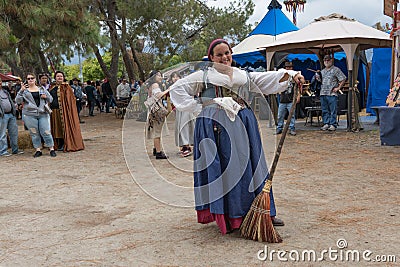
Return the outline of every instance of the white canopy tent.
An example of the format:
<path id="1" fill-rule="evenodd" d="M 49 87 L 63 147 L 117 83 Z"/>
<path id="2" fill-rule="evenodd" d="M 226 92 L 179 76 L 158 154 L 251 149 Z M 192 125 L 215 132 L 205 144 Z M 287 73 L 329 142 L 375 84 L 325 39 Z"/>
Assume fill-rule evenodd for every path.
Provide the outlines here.
<path id="1" fill-rule="evenodd" d="M 271 44 L 279 40 L 292 33 L 293 32 L 286 32 L 288 33 L 283 33 L 275 36 L 271 35 L 264 35 L 262 34 L 252 35 L 246 38 L 241 42 L 237 45 L 232 48 L 233 54 L 242 54 L 257 51 L 260 46 L 260 44 Z"/>
<path id="2" fill-rule="evenodd" d="M 346 55 L 350 88 L 349 93 L 348 109 L 353 111 L 348 113 L 348 130 L 360 130 L 359 124 L 353 126 L 352 112 L 355 116 L 356 124 L 358 124 L 358 112 L 354 112 L 352 102 L 353 104 L 353 81 L 355 80 L 353 76 L 353 70 L 354 66 L 358 66 L 359 54 L 358 52 L 366 49 L 378 47 L 391 47 L 393 41 L 388 34 L 358 22 L 353 19 L 346 18 L 342 15 L 334 13 L 328 16 L 321 17 L 316 19 L 307 26 L 297 31 L 291 32 L 273 43 L 260 45 L 258 49 L 266 49 L 267 67 L 271 69 L 271 62 L 275 52 L 303 53 L 315 53 L 321 58 L 325 54 L 343 50 Z"/>

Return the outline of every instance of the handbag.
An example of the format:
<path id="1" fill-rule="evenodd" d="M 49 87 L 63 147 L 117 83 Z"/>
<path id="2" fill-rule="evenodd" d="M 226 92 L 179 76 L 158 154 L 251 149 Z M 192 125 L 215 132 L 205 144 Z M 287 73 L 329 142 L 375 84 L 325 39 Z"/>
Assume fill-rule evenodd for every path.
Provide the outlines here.
<path id="1" fill-rule="evenodd" d="M 52 112 L 52 111 L 47 102 L 44 106 L 44 108 L 45 112 L 49 114 L 50 116 Z"/>
<path id="2" fill-rule="evenodd" d="M 160 124 L 164 122 L 165 118 L 169 113 L 168 109 L 164 106 L 162 98 L 157 98 L 154 96 L 150 96 L 144 103 L 148 109 L 149 110 L 149 114 L 148 119 L 149 128 L 153 128 L 154 123 L 156 123 Z"/>

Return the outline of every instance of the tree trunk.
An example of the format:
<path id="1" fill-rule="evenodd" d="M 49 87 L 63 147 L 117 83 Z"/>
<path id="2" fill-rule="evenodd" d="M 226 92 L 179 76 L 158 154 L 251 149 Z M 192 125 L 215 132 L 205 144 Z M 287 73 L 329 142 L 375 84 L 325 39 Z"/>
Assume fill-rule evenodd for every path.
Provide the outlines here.
<path id="1" fill-rule="evenodd" d="M 122 32 L 121 37 L 118 41 L 119 46 L 121 51 L 123 60 L 126 68 L 126 72 L 127 72 L 129 78 L 129 82 L 133 79 L 135 79 L 134 69 L 132 60 L 130 58 L 126 48 L 126 18 L 122 18 Z"/>
<path id="2" fill-rule="evenodd" d="M 137 56 L 135 48 L 135 45 L 134 45 L 132 40 L 129 41 L 129 42 L 131 49 L 132 54 L 134 61 L 138 67 L 140 79 L 144 81 L 146 80 L 145 73 Z"/>
<path id="3" fill-rule="evenodd" d="M 37 73 L 48 73 L 48 64 L 46 58 L 46 57 L 43 52 L 44 51 L 39 50 L 38 53 L 40 60 L 41 66 L 41 70 Z"/>

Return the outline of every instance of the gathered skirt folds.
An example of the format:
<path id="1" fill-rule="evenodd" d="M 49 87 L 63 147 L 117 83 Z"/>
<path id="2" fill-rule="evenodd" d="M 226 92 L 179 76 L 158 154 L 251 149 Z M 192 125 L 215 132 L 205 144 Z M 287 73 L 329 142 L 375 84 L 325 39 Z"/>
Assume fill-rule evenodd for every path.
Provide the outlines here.
<path id="1" fill-rule="evenodd" d="M 234 121 L 230 120 L 223 109 L 213 106 L 206 106 L 196 120 L 194 139 L 194 189 L 196 210 L 199 223 L 209 223 L 215 221 L 223 234 L 240 227 L 243 217 L 247 214 L 254 199 L 261 191 L 269 174 L 263 149 L 257 120 L 252 110 L 247 108 L 240 110 Z M 276 216 L 276 210 L 271 187 L 270 197 L 271 203 L 270 216 Z"/>
<path id="2" fill-rule="evenodd" d="M 191 112 L 187 112 L 181 111 L 176 110 L 175 117 L 175 142 L 176 146 L 181 147 L 185 145 L 193 145 L 194 141 L 195 116 Z"/>

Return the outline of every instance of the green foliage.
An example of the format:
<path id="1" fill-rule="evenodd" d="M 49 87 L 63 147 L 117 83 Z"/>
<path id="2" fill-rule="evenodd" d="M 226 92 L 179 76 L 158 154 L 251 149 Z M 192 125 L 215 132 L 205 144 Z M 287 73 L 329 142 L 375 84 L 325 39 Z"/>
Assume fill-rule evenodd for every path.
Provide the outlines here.
<path id="1" fill-rule="evenodd" d="M 173 55 L 169 60 L 168 62 L 168 66 L 173 66 L 183 62 L 181 56 L 177 55 Z"/>
<path id="2" fill-rule="evenodd" d="M 145 55 L 138 63 L 144 72 L 152 68 L 163 68 L 184 61 L 199 61 L 206 53 L 209 42 L 215 38 L 225 38 L 236 44 L 245 37 L 250 30 L 250 25 L 246 24 L 247 19 L 253 13 L 254 5 L 251 0 L 237 1 L 232 1 L 229 6 L 224 8 L 207 6 L 207 0 L 105 0 L 99 1 L 77 0 L 1 0 L 0 5 L 0 58 L 10 66 L 20 75 L 27 71 L 46 71 L 50 59 L 56 69 L 63 68 L 72 76 L 77 76 L 79 72 L 76 68 L 63 66 L 63 60 L 72 58 L 79 47 L 85 56 L 92 55 L 92 48 L 107 48 L 111 51 L 115 51 L 130 44 L 137 45 L 141 39 L 145 40 L 145 47 L 133 47 L 139 56 L 141 52 L 151 54 L 150 58 Z M 96 60 L 91 59 L 83 63 L 84 79 L 96 80 L 104 78 L 104 64 L 102 70 Z M 117 69 L 110 67 L 117 61 L 112 61 L 110 55 L 104 54 L 103 60 L 110 69 L 112 77 L 120 76 L 128 69 L 123 66 L 123 61 L 119 60 Z M 138 71 L 137 64 L 134 70 Z"/>

